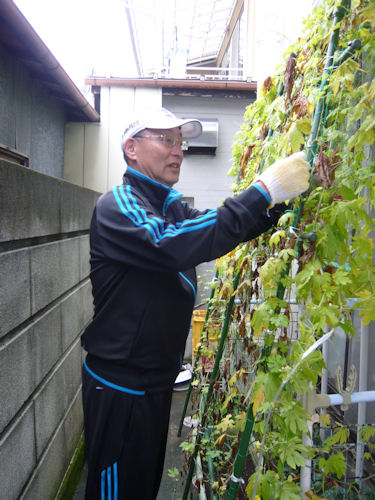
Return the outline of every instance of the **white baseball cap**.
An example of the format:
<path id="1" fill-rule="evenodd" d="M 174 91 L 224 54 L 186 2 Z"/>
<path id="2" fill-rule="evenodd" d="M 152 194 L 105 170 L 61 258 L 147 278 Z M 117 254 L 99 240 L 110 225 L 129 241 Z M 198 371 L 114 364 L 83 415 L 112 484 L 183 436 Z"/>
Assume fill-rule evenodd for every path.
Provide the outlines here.
<path id="1" fill-rule="evenodd" d="M 164 108 L 162 108 L 155 110 L 148 110 L 135 116 L 126 127 L 122 135 L 121 142 L 121 149 L 123 149 L 126 139 L 133 137 L 144 129 L 155 129 L 166 130 L 174 128 L 180 128 L 182 137 L 184 140 L 198 137 L 202 132 L 202 125 L 200 121 L 196 119 L 182 119 L 178 118 L 168 110 Z"/>

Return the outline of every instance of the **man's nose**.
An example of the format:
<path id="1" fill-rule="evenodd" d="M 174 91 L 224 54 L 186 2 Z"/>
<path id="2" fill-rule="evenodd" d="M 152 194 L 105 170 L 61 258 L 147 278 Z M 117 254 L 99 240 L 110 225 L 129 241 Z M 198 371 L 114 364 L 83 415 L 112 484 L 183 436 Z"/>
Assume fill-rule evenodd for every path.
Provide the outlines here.
<path id="1" fill-rule="evenodd" d="M 177 156 L 182 157 L 183 155 L 182 145 L 180 143 L 176 143 L 172 148 L 172 154 L 177 155 Z"/>

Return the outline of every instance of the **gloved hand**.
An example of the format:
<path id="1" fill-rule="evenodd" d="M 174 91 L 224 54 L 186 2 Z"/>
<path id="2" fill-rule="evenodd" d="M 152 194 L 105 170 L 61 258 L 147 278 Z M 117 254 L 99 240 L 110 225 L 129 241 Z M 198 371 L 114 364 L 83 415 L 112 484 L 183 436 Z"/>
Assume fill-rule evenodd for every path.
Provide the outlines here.
<path id="1" fill-rule="evenodd" d="M 306 161 L 306 156 L 304 152 L 297 152 L 284 159 L 279 159 L 264 171 L 261 175 L 256 178 L 255 182 L 260 181 L 264 183 L 270 194 L 271 198 L 271 206 L 294 198 L 307 190 L 309 183 L 310 164 Z"/>

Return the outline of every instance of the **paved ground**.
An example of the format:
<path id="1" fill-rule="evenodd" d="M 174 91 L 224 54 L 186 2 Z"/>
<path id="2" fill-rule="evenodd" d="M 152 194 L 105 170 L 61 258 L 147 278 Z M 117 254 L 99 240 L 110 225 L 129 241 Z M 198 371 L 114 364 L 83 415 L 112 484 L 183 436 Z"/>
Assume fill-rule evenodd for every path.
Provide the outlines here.
<path id="1" fill-rule="evenodd" d="M 175 478 L 168 477 L 168 470 L 176 468 L 180 471 L 182 469 L 184 461 L 184 455 L 179 445 L 186 439 L 189 431 L 186 427 L 183 427 L 182 436 L 178 439 L 177 433 L 181 416 L 183 409 L 186 396 L 186 392 L 182 391 L 173 393 L 169 432 L 167 446 L 163 477 L 157 500 L 181 500 L 185 485 L 183 480 L 179 476 Z M 84 489 L 86 474 L 86 468 L 84 470 L 73 500 L 84 500 Z"/>

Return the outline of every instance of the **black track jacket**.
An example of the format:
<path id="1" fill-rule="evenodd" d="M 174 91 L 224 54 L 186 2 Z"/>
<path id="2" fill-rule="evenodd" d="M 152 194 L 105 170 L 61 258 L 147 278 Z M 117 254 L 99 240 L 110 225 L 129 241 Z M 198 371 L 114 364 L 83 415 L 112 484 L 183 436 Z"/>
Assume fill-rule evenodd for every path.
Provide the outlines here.
<path id="1" fill-rule="evenodd" d="M 82 335 L 82 344 L 88 353 L 85 366 L 95 376 L 126 392 L 140 394 L 171 388 L 180 369 L 195 300 L 197 284 L 195 266 L 223 255 L 242 242 L 252 239 L 271 227 L 280 214 L 280 207 L 267 212 L 268 200 L 253 186 L 234 198 L 229 198 L 216 210 L 199 211 L 180 201 L 181 194 L 145 176 L 128 166 L 122 183 L 100 197 L 93 214 L 90 233 L 91 255 L 91 277 L 94 301 L 94 318 Z"/>

